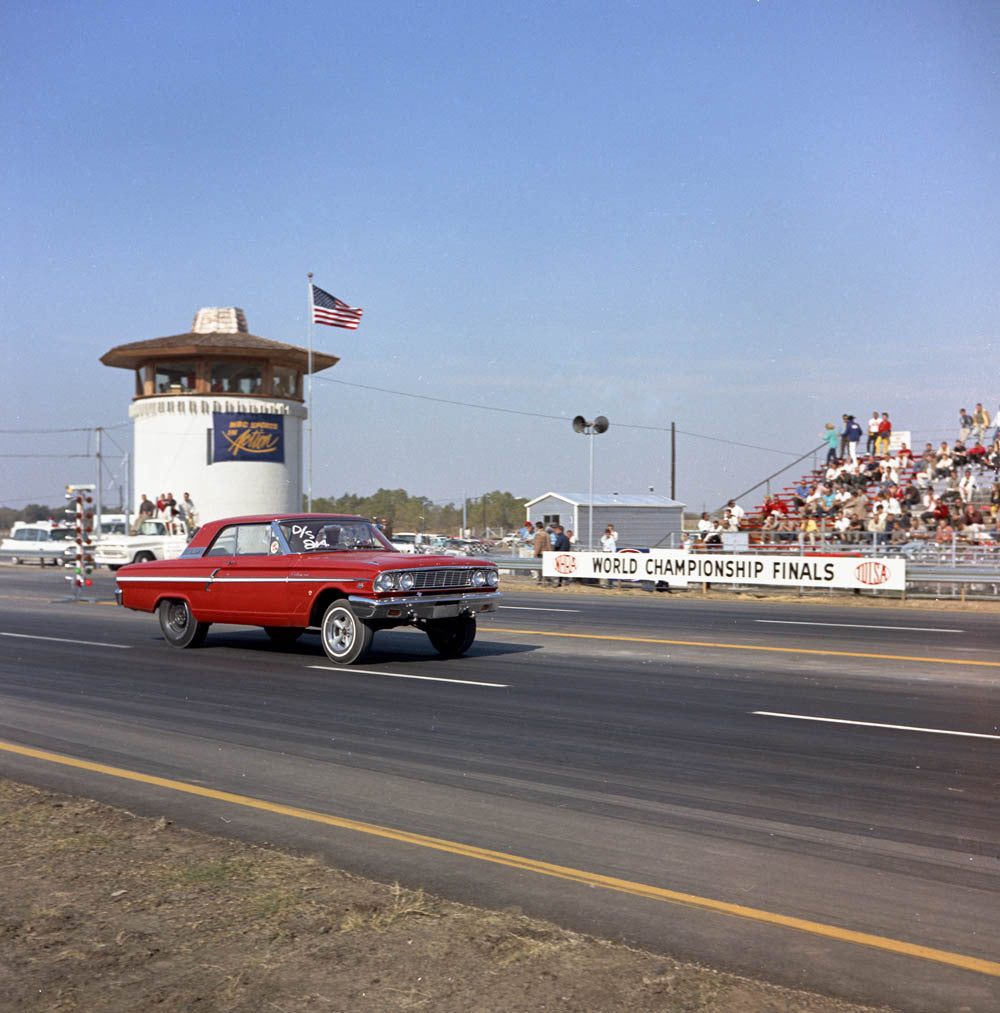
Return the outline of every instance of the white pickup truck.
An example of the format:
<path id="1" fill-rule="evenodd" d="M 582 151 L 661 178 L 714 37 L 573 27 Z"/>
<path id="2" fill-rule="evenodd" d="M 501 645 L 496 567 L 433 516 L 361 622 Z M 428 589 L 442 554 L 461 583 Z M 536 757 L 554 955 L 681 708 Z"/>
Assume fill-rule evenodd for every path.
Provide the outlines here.
<path id="1" fill-rule="evenodd" d="M 186 533 L 172 534 L 170 528 L 183 532 L 183 525 L 173 524 L 158 520 L 144 520 L 136 534 L 101 539 L 95 546 L 94 559 L 97 566 L 106 566 L 114 571 L 129 563 L 150 561 L 156 559 L 174 559 L 179 556 L 191 537 Z"/>

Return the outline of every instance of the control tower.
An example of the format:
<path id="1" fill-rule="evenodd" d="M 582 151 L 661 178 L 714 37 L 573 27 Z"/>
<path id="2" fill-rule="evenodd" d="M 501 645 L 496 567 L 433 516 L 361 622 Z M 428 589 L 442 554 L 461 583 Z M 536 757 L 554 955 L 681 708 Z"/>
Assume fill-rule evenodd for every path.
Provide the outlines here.
<path id="1" fill-rule="evenodd" d="M 308 350 L 250 334 L 242 308 L 200 308 L 190 332 L 116 346 L 99 359 L 104 365 L 134 370 L 136 391 L 129 412 L 134 424 L 134 510 L 143 492 L 153 499 L 162 492 L 172 492 L 178 503 L 187 491 L 196 505 L 199 522 L 241 514 L 294 512 L 302 509 L 303 423 L 308 411 L 303 396 L 303 378 L 308 372 Z M 312 351 L 313 373 L 337 364 L 338 357 Z"/>

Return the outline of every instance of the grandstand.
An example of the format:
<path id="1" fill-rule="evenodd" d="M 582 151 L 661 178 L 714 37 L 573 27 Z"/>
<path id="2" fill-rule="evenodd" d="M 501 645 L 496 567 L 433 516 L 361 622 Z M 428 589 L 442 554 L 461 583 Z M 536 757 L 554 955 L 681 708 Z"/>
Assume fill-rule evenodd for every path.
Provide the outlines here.
<path id="1" fill-rule="evenodd" d="M 1000 439 L 987 448 L 978 443 L 967 448 L 960 439 L 950 446 L 945 440 L 936 450 L 928 443 L 918 457 L 907 450 L 882 456 L 871 454 L 859 455 L 856 468 L 848 458 L 830 466 L 812 466 L 797 481 L 766 497 L 739 522 L 739 530 L 747 532 L 751 545 L 777 549 L 819 547 L 848 550 L 865 545 L 898 545 L 910 543 L 993 546 L 1000 542 Z M 717 531 L 735 530 L 727 512 Z M 703 535 L 706 544 L 722 540 Z"/>

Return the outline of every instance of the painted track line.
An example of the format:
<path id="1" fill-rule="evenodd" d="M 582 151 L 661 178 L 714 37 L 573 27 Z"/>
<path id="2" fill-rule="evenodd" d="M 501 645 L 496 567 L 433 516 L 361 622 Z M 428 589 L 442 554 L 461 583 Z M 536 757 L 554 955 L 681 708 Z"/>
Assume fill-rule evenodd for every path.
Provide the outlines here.
<path id="1" fill-rule="evenodd" d="M 883 654 L 871 652 L 858 652 L 763 645 L 692 641 L 657 638 L 520 629 L 514 629 L 496 626 L 481 626 L 480 630 L 500 634 L 518 634 L 538 637 L 543 636 L 550 637 L 673 646 L 683 646 L 733 650 L 859 658 L 1000 668 L 1000 661 L 992 661 Z"/>
<path id="2" fill-rule="evenodd" d="M 0 636 L 25 639 L 46 641 L 78 645 L 93 646 L 121 649 L 131 649 L 131 645 L 126 645 L 105 643 L 38 635 L 34 635 L 10 632 L 0 632 Z"/>
<path id="3" fill-rule="evenodd" d="M 0 751 L 106 775 L 244 807 L 366 834 L 594 887 L 739 918 L 941 964 L 1000 978 L 1000 966 L 998 962 L 776 913 L 549 863 L 525 857 L 308 810 L 98 763 L 0 741 Z"/>
<path id="4" fill-rule="evenodd" d="M 337 666 L 309 665 L 309 669 L 338 672 L 342 674 L 358 674 L 380 676 L 395 678 L 437 682 L 441 683 L 484 687 L 489 688 L 509 688 L 509 684 L 464 680 L 439 677 L 397 673 L 375 670 L 365 670 L 354 668 L 350 666 Z"/>
<path id="5" fill-rule="evenodd" d="M 753 711 L 750 713 L 757 716 L 865 727 L 973 738 L 992 740 L 1000 741 L 1000 734 L 976 733 L 923 727 L 864 721 L 764 711 Z"/>
<path id="6" fill-rule="evenodd" d="M 930 628 L 838 623 L 811 621 L 793 621 L 757 619 L 752 620 L 757 623 L 777 625 L 814 626 L 837 628 L 865 629 L 916 632 L 959 633 L 964 633 L 964 630 L 952 628 Z"/>

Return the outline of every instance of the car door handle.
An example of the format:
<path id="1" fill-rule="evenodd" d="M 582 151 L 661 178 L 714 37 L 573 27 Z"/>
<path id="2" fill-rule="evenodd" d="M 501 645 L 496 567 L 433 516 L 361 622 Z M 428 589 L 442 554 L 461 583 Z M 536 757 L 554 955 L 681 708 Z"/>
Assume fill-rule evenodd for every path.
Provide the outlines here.
<path id="1" fill-rule="evenodd" d="M 205 586 L 205 590 L 206 592 L 210 590 L 212 580 L 214 579 L 219 570 L 218 566 L 208 577 L 208 581 Z"/>

